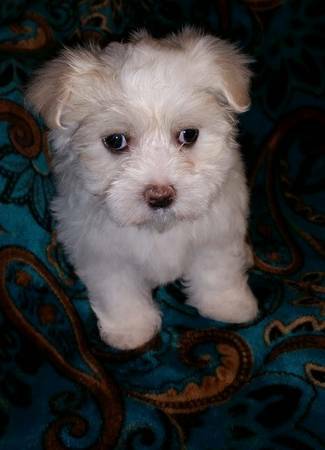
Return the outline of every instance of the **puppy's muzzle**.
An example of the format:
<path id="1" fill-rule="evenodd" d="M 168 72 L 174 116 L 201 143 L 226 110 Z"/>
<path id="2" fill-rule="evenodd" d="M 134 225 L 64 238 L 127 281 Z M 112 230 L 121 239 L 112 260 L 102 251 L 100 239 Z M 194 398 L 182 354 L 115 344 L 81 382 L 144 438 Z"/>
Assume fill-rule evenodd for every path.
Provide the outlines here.
<path id="1" fill-rule="evenodd" d="M 171 185 L 157 185 L 150 184 L 146 188 L 143 194 L 146 202 L 151 208 L 155 209 L 162 208 L 166 208 L 170 206 L 174 201 L 176 197 L 176 192 L 175 188 Z"/>

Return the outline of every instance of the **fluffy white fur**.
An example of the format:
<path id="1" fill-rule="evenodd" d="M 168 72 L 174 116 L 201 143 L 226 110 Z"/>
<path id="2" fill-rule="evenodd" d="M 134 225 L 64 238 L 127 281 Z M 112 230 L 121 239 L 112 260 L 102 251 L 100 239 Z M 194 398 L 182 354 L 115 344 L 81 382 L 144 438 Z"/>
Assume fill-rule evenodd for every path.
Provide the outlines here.
<path id="1" fill-rule="evenodd" d="M 187 28 L 180 33 L 157 41 L 144 32 L 136 33 L 128 44 L 112 43 L 102 50 L 98 48 L 64 50 L 59 58 L 47 64 L 35 77 L 27 93 L 29 100 L 42 115 L 49 127 L 58 192 L 52 206 L 58 222 L 58 234 L 72 260 L 77 272 L 88 288 L 90 301 L 97 318 L 102 340 L 119 349 L 131 349 L 143 344 L 155 335 L 161 326 L 161 314 L 151 295 L 152 288 L 181 277 L 186 280 L 189 304 L 195 306 L 203 316 L 227 322 L 244 322 L 255 318 L 257 311 L 256 301 L 246 283 L 246 271 L 250 263 L 250 253 L 245 241 L 248 198 L 243 167 L 235 140 L 235 113 L 245 111 L 249 106 L 249 73 L 247 59 L 230 44 Z M 148 184 L 173 185 L 176 190 L 176 200 L 169 208 L 152 210 L 145 202 L 143 192 Z M 113 154 L 103 146 L 102 138 L 113 133 L 126 133 L 129 139 L 129 150 L 120 154 Z M 177 133 L 184 128 L 199 128 L 198 142 L 191 146 L 181 146 L 176 139 Z"/>

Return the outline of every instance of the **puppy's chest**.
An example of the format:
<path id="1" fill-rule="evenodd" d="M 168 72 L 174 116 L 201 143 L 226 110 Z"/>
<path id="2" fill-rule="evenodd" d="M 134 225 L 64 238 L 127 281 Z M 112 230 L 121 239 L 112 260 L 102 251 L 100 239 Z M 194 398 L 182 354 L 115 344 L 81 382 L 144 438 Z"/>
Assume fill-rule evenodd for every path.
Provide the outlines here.
<path id="1" fill-rule="evenodd" d="M 146 279 L 154 284 L 163 284 L 174 280 L 182 276 L 185 270 L 186 265 L 190 258 L 190 245 L 188 240 L 182 236 L 178 236 L 173 234 L 168 234 L 152 238 L 140 239 L 137 243 L 134 255 L 136 259 L 136 263 L 141 267 Z"/>

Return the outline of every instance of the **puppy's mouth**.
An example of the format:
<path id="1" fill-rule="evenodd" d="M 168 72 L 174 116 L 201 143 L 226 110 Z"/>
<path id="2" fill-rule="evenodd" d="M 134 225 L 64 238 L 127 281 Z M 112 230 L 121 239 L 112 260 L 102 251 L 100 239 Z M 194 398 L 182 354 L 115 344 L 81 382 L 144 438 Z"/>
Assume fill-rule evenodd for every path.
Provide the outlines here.
<path id="1" fill-rule="evenodd" d="M 152 230 L 162 233 L 171 229 L 179 223 L 189 222 L 193 222 L 199 218 L 205 211 L 195 208 L 193 204 L 189 205 L 188 203 L 183 204 L 176 199 L 170 206 L 151 207 L 140 198 L 136 198 L 134 202 L 130 202 L 127 207 L 124 203 L 121 207 L 121 202 L 118 202 L 110 196 L 106 198 L 106 203 L 108 207 L 109 216 L 115 223 L 121 227 L 135 227 Z"/>
<path id="2" fill-rule="evenodd" d="M 132 208 L 122 211 L 117 210 L 109 206 L 108 210 L 110 218 L 118 225 L 124 227 L 133 226 L 141 228 L 147 228 L 162 232 L 173 227 L 178 220 L 176 211 L 172 208 L 159 208 L 155 209 L 147 208 Z"/>
<path id="3" fill-rule="evenodd" d="M 151 213 L 151 220 L 146 224 L 153 228 L 157 230 L 158 232 L 162 232 L 167 230 L 171 228 L 176 223 L 177 219 L 177 217 L 175 211 L 171 208 L 158 208 Z"/>
<path id="4" fill-rule="evenodd" d="M 152 213 L 150 219 L 143 222 L 142 226 L 147 227 L 154 229 L 160 233 L 167 231 L 174 227 L 178 223 L 190 222 L 194 222 L 201 216 L 192 212 L 182 213 L 173 208 L 168 208 L 166 209 L 158 209 Z"/>

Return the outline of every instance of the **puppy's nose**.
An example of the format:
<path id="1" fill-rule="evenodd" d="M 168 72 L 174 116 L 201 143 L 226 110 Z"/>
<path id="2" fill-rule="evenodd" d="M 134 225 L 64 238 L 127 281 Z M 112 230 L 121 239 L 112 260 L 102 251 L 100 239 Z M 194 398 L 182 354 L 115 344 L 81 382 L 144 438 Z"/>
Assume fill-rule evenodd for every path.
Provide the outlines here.
<path id="1" fill-rule="evenodd" d="M 157 185 L 151 184 L 146 187 L 144 194 L 144 198 L 146 202 L 150 207 L 155 209 L 160 208 L 166 208 L 172 204 L 176 196 L 176 192 L 175 188 L 171 185 Z"/>

